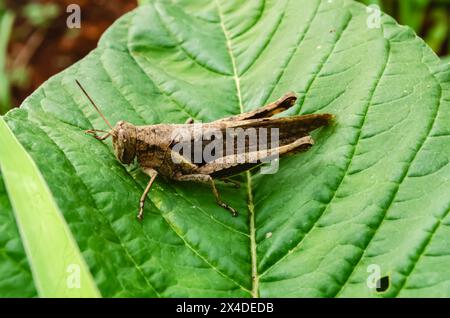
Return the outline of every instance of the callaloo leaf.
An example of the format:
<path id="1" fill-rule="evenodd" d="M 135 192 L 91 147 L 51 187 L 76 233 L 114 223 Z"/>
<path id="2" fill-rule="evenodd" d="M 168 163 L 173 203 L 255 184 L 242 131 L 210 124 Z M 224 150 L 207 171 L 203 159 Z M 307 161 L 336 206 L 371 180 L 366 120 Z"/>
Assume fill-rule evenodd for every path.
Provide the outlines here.
<path id="1" fill-rule="evenodd" d="M 408 28 L 397 25 L 390 17 L 383 15 L 379 29 L 363 5 L 344 0 L 160 1 L 154 0 L 122 18 L 103 36 L 98 48 L 80 62 L 50 80 L 25 101 L 20 110 L 11 111 L 6 117 L 8 124 L 40 168 L 70 228 L 103 296 L 148 296 L 153 297 L 192 296 L 450 296 L 449 194 L 450 178 L 450 117 L 449 68 Z M 135 124 L 154 123 L 180 123 L 191 117 L 199 121 L 209 121 L 255 108 L 291 90 L 298 94 L 299 102 L 290 114 L 329 112 L 336 115 L 336 125 L 315 132 L 316 145 L 307 153 L 283 159 L 278 173 L 271 175 L 244 175 L 245 186 L 239 191 L 222 184 L 219 188 L 224 199 L 241 212 L 237 219 L 216 205 L 208 188 L 201 185 L 173 183 L 159 179 L 150 194 L 145 221 L 141 225 L 135 218 L 137 203 L 147 180 L 143 173 L 123 166 L 115 160 L 110 143 L 104 144 L 82 133 L 84 129 L 108 129 L 74 83 L 80 80 L 111 122 L 126 120 Z M 373 285 L 382 277 L 388 277 L 389 285 L 385 293 L 378 293 Z"/>

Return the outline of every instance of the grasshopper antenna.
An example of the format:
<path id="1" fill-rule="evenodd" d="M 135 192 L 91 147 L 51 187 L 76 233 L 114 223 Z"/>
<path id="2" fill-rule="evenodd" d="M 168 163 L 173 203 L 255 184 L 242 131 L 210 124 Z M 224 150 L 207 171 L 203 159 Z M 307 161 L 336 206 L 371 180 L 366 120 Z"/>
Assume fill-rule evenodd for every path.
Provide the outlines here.
<path id="1" fill-rule="evenodd" d="M 113 130 L 115 130 L 114 129 L 108 120 L 107 120 L 98 107 L 86 91 L 83 87 L 78 80 L 75 80 L 77 84 L 89 100 L 92 105 L 102 118 L 109 127 Z"/>

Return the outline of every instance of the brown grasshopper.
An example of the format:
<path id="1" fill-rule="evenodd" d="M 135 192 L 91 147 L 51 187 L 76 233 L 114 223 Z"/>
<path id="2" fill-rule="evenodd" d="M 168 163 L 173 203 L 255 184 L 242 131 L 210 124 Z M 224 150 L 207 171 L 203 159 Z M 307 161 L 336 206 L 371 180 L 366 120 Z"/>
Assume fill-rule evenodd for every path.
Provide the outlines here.
<path id="1" fill-rule="evenodd" d="M 151 178 L 139 202 L 139 210 L 138 217 L 141 221 L 143 216 L 145 200 L 158 174 L 168 179 L 179 181 L 193 181 L 209 184 L 218 204 L 231 212 L 233 216 L 237 216 L 237 211 L 221 200 L 214 179 L 235 183 L 230 177 L 253 168 L 260 164 L 281 156 L 308 150 L 314 142 L 309 133 L 317 128 L 328 125 L 335 117 L 330 114 L 299 115 L 281 118 L 271 117 L 286 110 L 294 105 L 297 99 L 294 93 L 288 93 L 280 99 L 261 108 L 255 110 L 201 125 L 203 131 L 196 131 L 196 124 L 190 119 L 184 124 L 161 124 L 142 126 L 137 126 L 121 120 L 113 127 L 108 121 L 78 81 L 75 81 L 105 122 L 111 129 L 110 131 L 94 130 L 85 131 L 100 141 L 112 137 L 115 155 L 120 162 L 126 165 L 131 164 L 136 157 L 140 168 Z M 209 160 L 203 158 L 199 161 L 195 161 L 192 153 L 176 152 L 177 145 L 200 145 L 200 152 L 210 146 L 214 138 L 205 138 L 205 130 L 216 137 L 218 133 L 230 137 L 231 141 L 235 141 L 238 136 L 228 133 L 231 129 L 245 131 L 251 129 L 258 129 L 256 141 L 244 137 L 244 142 L 240 144 L 231 143 L 231 152 L 216 149 L 214 156 Z M 261 149 L 257 147 L 262 137 L 261 132 L 262 128 L 277 132 L 278 143 Z M 104 136 L 98 136 L 96 132 L 105 132 Z M 225 143 L 215 137 L 214 142 Z M 180 130 L 188 133 L 180 134 Z"/>

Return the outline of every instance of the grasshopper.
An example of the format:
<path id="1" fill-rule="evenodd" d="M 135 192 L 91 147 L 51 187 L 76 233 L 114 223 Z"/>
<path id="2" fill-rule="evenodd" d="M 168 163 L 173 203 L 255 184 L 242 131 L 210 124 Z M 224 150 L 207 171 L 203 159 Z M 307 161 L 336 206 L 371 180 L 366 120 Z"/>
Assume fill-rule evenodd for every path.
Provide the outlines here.
<path id="1" fill-rule="evenodd" d="M 205 138 L 204 131 L 196 132 L 196 125 L 191 118 L 184 124 L 160 124 L 141 126 L 136 126 L 125 121 L 120 121 L 113 127 L 80 83 L 76 80 L 77 84 L 93 106 L 111 130 L 89 130 L 85 132 L 92 135 L 97 139 L 102 141 L 111 137 L 116 158 L 123 164 L 128 165 L 136 160 L 142 171 L 150 177 L 149 181 L 139 201 L 139 211 L 137 216 L 139 220 L 143 220 L 145 200 L 157 176 L 161 175 L 167 179 L 178 181 L 191 181 L 209 184 L 218 205 L 230 211 L 233 216 L 237 216 L 237 211 L 222 200 L 215 184 L 216 179 L 237 184 L 230 177 L 251 169 L 260 164 L 282 156 L 308 150 L 315 143 L 311 137 L 310 132 L 320 127 L 328 125 L 333 120 L 334 116 L 330 114 L 323 114 L 301 115 L 286 117 L 272 117 L 293 106 L 298 98 L 291 92 L 286 94 L 278 100 L 255 110 L 203 124 L 204 130 L 222 133 L 230 138 L 229 129 L 239 129 L 243 131 L 251 129 L 276 129 L 278 140 L 275 146 L 271 145 L 261 150 L 256 145 L 262 137 L 257 131 L 256 140 L 245 139 L 241 144 L 232 143 L 231 152 L 216 149 L 214 159 L 195 161 L 192 153 L 176 152 L 177 145 L 185 144 L 189 145 L 200 143 L 201 152 L 211 145 L 213 138 Z M 224 141 L 216 138 L 214 142 L 224 143 Z M 234 142 L 237 137 L 231 133 L 231 138 Z M 178 134 L 183 130 L 188 134 Z M 103 131 L 103 136 L 96 135 Z"/>

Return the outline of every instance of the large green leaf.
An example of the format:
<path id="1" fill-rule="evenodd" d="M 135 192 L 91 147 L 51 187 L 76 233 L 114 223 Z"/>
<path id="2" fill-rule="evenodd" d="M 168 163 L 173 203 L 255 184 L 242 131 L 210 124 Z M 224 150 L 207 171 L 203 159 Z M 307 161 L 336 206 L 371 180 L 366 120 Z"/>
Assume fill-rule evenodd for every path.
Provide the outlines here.
<path id="1" fill-rule="evenodd" d="M 407 296 L 450 296 L 449 192 L 450 180 L 450 119 L 449 68 L 408 28 L 397 25 L 390 17 L 383 15 L 380 28 L 368 28 L 366 8 L 357 2 L 343 0 L 163 1 L 155 0 L 120 19 L 103 37 L 98 48 L 80 62 L 50 80 L 27 99 L 20 110 L 10 112 L 5 119 L 38 165 L 70 227 L 103 296 Z M 330 112 L 337 116 L 336 125 L 315 132 L 316 146 L 306 153 L 281 160 L 279 173 L 272 175 L 244 175 L 247 185 L 238 191 L 225 185 L 219 187 L 225 200 L 242 212 L 238 218 L 232 218 L 216 204 L 206 186 L 174 183 L 159 179 L 151 193 L 144 223 L 137 222 L 135 216 L 138 200 L 148 179 L 142 173 L 122 166 L 114 157 L 110 143 L 104 144 L 82 133 L 85 128 L 107 129 L 75 84 L 75 78 L 82 82 L 111 122 L 126 120 L 135 124 L 184 122 L 188 117 L 208 121 L 255 108 L 291 90 L 299 94 L 299 102 L 290 113 Z M 378 266 L 381 276 L 390 275 L 392 284 L 386 293 L 378 294 L 366 284 L 373 266 Z"/>

